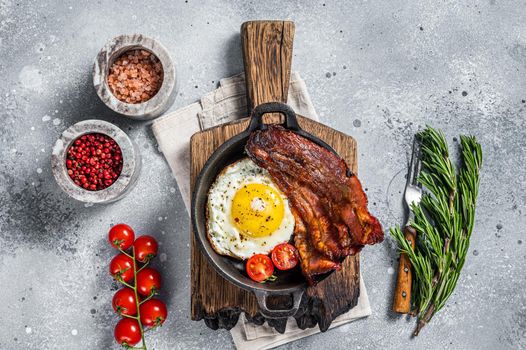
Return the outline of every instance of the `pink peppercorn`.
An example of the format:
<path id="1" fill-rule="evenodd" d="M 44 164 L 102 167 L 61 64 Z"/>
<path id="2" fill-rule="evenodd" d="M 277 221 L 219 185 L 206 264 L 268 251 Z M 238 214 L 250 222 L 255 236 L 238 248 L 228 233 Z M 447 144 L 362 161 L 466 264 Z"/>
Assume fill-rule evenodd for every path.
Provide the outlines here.
<path id="1" fill-rule="evenodd" d="M 94 191 L 101 190 L 110 186 L 117 180 L 122 170 L 122 153 L 120 148 L 116 142 L 111 138 L 102 134 L 93 133 L 82 136 L 74 141 L 67 151 L 66 165 L 68 174 L 75 184 L 89 190 Z"/>

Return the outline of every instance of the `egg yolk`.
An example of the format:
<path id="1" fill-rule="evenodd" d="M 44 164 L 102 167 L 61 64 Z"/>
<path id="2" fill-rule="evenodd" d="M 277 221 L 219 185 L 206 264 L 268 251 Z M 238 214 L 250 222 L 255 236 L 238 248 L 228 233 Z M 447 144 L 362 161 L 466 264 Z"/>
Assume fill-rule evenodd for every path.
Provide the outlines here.
<path id="1" fill-rule="evenodd" d="M 231 217 L 234 224 L 244 236 L 253 237 L 263 237 L 271 234 L 278 229 L 283 219 L 285 210 L 283 201 L 279 192 L 275 189 L 267 185 L 258 183 L 254 183 L 245 185 L 237 191 L 233 199 L 232 204 Z"/>

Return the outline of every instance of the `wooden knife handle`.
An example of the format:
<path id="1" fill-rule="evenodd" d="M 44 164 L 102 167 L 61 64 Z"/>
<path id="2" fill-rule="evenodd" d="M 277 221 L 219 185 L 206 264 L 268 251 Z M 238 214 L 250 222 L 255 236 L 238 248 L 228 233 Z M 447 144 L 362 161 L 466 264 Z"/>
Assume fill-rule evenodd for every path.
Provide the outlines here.
<path id="1" fill-rule="evenodd" d="M 288 90 L 289 86 L 295 26 L 292 21 L 249 21 L 242 24 L 241 31 L 248 105 L 250 113 L 255 106 L 267 102 L 287 102 Z"/>
<path id="2" fill-rule="evenodd" d="M 412 277 L 411 265 L 408 256 L 401 252 L 399 263 L 396 287 L 394 297 L 393 306 L 392 308 L 394 312 L 406 314 L 411 311 L 411 299 Z M 406 225 L 403 230 L 405 238 L 410 242 L 413 249 L 415 247 L 416 231 L 412 226 Z"/>

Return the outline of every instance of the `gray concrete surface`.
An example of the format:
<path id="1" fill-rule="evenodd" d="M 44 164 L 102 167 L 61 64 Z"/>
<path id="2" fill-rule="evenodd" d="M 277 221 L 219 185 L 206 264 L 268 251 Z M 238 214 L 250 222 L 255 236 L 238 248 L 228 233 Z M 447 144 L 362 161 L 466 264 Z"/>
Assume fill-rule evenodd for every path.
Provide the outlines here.
<path id="1" fill-rule="evenodd" d="M 90 78 L 94 57 L 107 40 L 118 34 L 138 32 L 153 36 L 165 44 L 177 62 L 180 80 L 180 94 L 171 110 L 187 105 L 215 87 L 219 79 L 242 71 L 239 26 L 248 19 L 291 18 L 297 25 L 293 65 L 304 77 L 322 121 L 357 138 L 359 146 L 359 173 L 370 197 L 370 207 L 386 227 L 400 222 L 400 194 L 407 151 L 412 134 L 428 123 L 444 130 L 450 140 L 461 132 L 475 134 L 483 145 L 485 159 L 475 230 L 463 275 L 447 306 L 416 339 L 409 339 L 414 323 L 389 313 L 397 256 L 391 239 L 379 246 L 366 248 L 362 255 L 362 269 L 372 305 L 372 317 L 282 347 L 293 349 L 526 349 L 526 218 L 525 207 L 526 119 L 526 9 L 524 1 L 396 1 L 193 1 L 30 1 L 0 0 L 0 296 L 0 349 L 117 349 L 111 334 L 117 319 L 109 306 L 115 285 L 107 273 L 107 265 L 114 252 L 106 243 L 106 232 L 112 223 L 127 222 L 142 234 L 153 234 L 161 242 L 161 257 L 155 261 L 165 280 L 162 296 L 169 306 L 169 319 L 163 328 L 150 333 L 147 340 L 153 349 L 230 348 L 234 346 L 227 331 L 213 331 L 189 318 L 189 221 L 174 180 L 154 140 L 148 123 L 134 122 L 113 114 L 98 101 Z M 51 146 L 68 125 L 90 117 L 108 120 L 124 128 L 140 145 L 145 164 L 137 188 L 126 198 L 112 205 L 88 207 L 68 199 L 53 180 L 50 167 Z"/>

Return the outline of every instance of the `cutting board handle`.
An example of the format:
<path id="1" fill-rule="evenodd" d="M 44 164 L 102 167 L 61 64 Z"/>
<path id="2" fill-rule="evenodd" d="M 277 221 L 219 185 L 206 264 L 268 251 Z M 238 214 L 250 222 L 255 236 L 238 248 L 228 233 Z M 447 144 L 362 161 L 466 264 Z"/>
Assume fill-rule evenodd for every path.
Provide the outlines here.
<path id="1" fill-rule="evenodd" d="M 247 91 L 247 100 L 250 114 L 257 105 L 268 102 L 287 102 L 288 89 L 289 87 L 295 25 L 292 21 L 266 20 L 244 22 L 241 27 L 241 35 L 243 50 L 245 76 Z"/>

